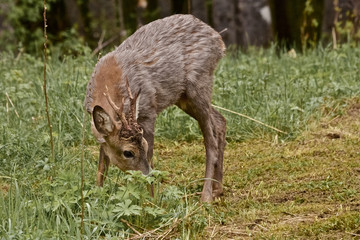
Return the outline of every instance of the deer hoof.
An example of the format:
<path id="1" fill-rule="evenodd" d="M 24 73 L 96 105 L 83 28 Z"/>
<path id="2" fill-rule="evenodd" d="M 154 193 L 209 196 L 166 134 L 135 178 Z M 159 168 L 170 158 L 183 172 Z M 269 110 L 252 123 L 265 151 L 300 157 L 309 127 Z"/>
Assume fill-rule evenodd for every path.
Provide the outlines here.
<path id="1" fill-rule="evenodd" d="M 221 189 L 223 188 L 214 190 L 212 196 L 213 194 L 213 198 L 218 198 L 222 196 L 223 194 L 223 190 Z"/>
<path id="2" fill-rule="evenodd" d="M 213 197 L 212 194 L 210 194 L 202 193 L 201 198 L 201 202 L 212 202 L 213 201 Z"/>

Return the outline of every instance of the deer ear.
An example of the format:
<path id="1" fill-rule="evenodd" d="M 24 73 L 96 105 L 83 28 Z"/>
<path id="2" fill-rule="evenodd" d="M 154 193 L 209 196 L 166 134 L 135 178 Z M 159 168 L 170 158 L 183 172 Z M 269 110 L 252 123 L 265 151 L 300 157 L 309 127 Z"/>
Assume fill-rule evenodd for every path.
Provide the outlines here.
<path id="1" fill-rule="evenodd" d="M 106 136 L 113 132 L 115 126 L 110 117 L 103 108 L 97 105 L 97 106 L 94 107 L 93 112 L 93 118 L 94 124 L 98 132 Z"/>

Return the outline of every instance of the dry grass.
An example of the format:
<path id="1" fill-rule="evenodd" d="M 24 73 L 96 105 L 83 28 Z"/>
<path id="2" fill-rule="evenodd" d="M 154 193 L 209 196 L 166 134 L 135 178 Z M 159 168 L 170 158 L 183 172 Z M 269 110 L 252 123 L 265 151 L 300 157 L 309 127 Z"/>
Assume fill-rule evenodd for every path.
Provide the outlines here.
<path id="1" fill-rule="evenodd" d="M 213 204 L 215 210 L 217 214 L 209 218 L 208 226 L 202 236 L 211 239 L 245 239 L 250 238 L 267 239 L 271 238 L 278 239 L 292 238 L 303 239 L 350 239 L 356 237 L 360 234 L 360 180 L 360 130 L 360 99 L 352 99 L 341 103 L 342 107 L 323 108 L 323 118 L 319 121 L 310 122 L 308 129 L 295 140 L 290 142 L 278 143 L 275 137 L 270 137 L 266 140 L 250 140 L 245 142 L 228 144 L 225 155 L 224 170 L 224 182 L 225 192 L 224 196 Z M 170 172 L 170 184 L 187 185 L 192 192 L 200 191 L 205 164 L 204 150 L 201 142 L 195 143 L 165 143 L 160 141 L 156 145 L 156 153 L 158 157 L 156 164 L 157 168 Z"/>
<path id="2" fill-rule="evenodd" d="M 150 237 L 193 239 L 241 239 L 245 238 L 266 239 L 300 239 L 355 238 L 360 234 L 359 197 L 360 186 L 359 143 L 359 99 L 344 101 L 338 99 L 360 96 L 358 79 L 360 48 L 345 46 L 336 50 L 319 48 L 291 59 L 287 54 L 277 54 L 274 48 L 267 50 L 261 49 L 244 54 L 239 52 L 224 58 L 217 71 L 214 83 L 213 103 L 251 117 L 289 133 L 284 135 L 239 116 L 220 110 L 228 121 L 227 135 L 229 143 L 226 149 L 224 167 L 224 196 L 209 206 L 204 204 L 200 209 L 197 194 L 202 189 L 205 166 L 205 153 L 197 123 L 175 108 L 171 108 L 159 115 L 155 133 L 158 137 L 154 154 L 156 169 L 169 172 L 169 177 L 159 184 L 159 197 L 151 200 L 137 180 L 146 181 L 139 176 L 131 182 L 114 167 L 110 168 L 107 184 L 103 189 L 95 188 L 98 148 L 89 130 L 85 132 L 84 172 L 85 176 L 85 204 L 84 238 L 138 237 L 149 232 L 154 234 Z M 50 111 L 54 126 L 55 162 L 51 162 L 48 129 L 44 109 L 42 82 L 43 63 L 41 59 L 25 54 L 18 58 L 10 55 L 2 54 L 0 67 L 2 102 L 0 106 L 2 120 L 0 149 L 0 238 L 38 239 L 55 238 L 80 238 L 79 192 L 83 105 L 86 84 L 96 61 L 88 56 L 50 58 L 48 68 Z M 129 199 L 134 200 L 131 206 L 154 212 L 137 215 L 138 208 L 133 209 L 132 215 L 125 219 L 136 231 L 117 218 L 119 211 L 113 208 Z M 117 182 L 125 183 L 126 188 L 143 197 L 139 200 L 133 196 L 121 197 L 122 187 Z M 91 129 L 88 121 L 85 129 Z"/>

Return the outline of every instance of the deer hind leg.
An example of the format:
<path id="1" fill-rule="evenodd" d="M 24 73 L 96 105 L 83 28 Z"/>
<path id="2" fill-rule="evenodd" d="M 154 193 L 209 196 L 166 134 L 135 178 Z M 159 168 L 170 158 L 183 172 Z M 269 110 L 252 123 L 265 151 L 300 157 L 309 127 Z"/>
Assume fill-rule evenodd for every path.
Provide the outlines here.
<path id="1" fill-rule="evenodd" d="M 217 167 L 217 171 L 222 171 L 222 166 L 222 161 L 220 164 L 218 158 L 219 154 L 218 147 L 218 142 L 216 136 L 218 131 L 214 129 L 216 126 L 216 121 L 213 115 L 213 111 L 209 100 L 199 97 L 200 95 L 196 98 L 190 98 L 183 96 L 177 104 L 181 109 L 197 120 L 199 124 L 204 137 L 204 142 L 206 150 L 206 162 L 205 179 L 203 188 L 201 196 L 201 201 L 208 202 L 213 200 L 213 184 L 214 180 L 216 181 L 215 174 L 215 170 Z M 222 172 L 219 174 L 219 178 L 222 178 Z"/>
<path id="2" fill-rule="evenodd" d="M 223 191 L 222 181 L 223 177 L 223 160 L 224 150 L 226 145 L 226 141 L 225 137 L 226 133 L 226 119 L 217 111 L 213 108 L 212 109 L 212 114 L 214 122 L 214 134 L 217 140 L 218 150 L 217 163 L 216 161 L 214 172 L 214 179 L 217 180 L 213 182 L 213 195 L 214 197 L 218 197 L 222 195 Z"/>
<path id="3" fill-rule="evenodd" d="M 97 178 L 97 186 L 101 187 L 103 186 L 103 182 L 107 173 L 109 167 L 110 161 L 108 157 L 107 157 L 103 148 L 103 146 L 100 146 L 99 161 L 98 165 Z"/>

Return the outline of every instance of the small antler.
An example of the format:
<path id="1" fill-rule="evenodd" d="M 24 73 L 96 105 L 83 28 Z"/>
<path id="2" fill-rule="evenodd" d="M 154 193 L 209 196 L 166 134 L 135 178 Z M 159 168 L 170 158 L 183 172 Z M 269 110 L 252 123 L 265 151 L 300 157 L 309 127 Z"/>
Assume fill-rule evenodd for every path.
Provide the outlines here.
<path id="1" fill-rule="evenodd" d="M 126 118 L 126 117 L 123 110 L 124 110 L 124 100 L 123 96 L 121 99 L 121 103 L 120 107 L 118 107 L 111 98 L 109 92 L 107 85 L 105 85 L 106 90 L 103 94 L 106 98 L 111 107 L 112 107 L 117 115 L 121 122 L 123 127 L 127 130 L 133 130 L 137 132 L 141 132 L 141 129 L 137 122 L 136 115 L 136 102 L 140 92 L 139 90 L 138 94 L 137 92 L 133 98 L 129 84 L 128 77 L 126 77 L 126 86 L 128 94 L 130 105 L 129 113 L 128 114 L 128 118 Z"/>
<path id="2" fill-rule="evenodd" d="M 138 97 L 139 97 L 141 90 L 140 88 L 139 92 L 135 93 L 135 96 L 132 95 L 129 83 L 129 79 L 126 75 L 126 88 L 129 96 L 130 106 L 129 115 L 129 119 L 130 125 L 132 125 L 136 131 L 140 132 L 142 131 L 140 126 L 138 125 L 136 117 L 136 102 Z"/>
<path id="3" fill-rule="evenodd" d="M 135 108 L 137 107 L 136 104 L 138 96 L 140 95 L 141 89 L 140 90 L 138 93 L 137 92 L 133 98 L 133 96 L 130 89 L 128 77 L 126 77 L 126 86 L 129 98 L 130 104 L 129 117 L 129 121 L 131 121 L 131 123 L 130 124 L 135 126 L 138 131 L 139 129 L 139 127 L 137 123 L 136 114 L 137 109 Z"/>
<path id="4" fill-rule="evenodd" d="M 106 90 L 106 94 L 105 92 L 103 93 L 111 107 L 112 107 L 119 118 L 121 122 L 126 129 L 130 129 L 128 121 L 127 121 L 124 112 L 123 114 L 124 100 L 123 96 L 121 99 L 121 104 L 119 108 L 112 100 L 109 94 L 109 91 L 107 85 L 105 85 Z"/>
<path id="5" fill-rule="evenodd" d="M 131 101 L 133 99 L 130 87 L 129 85 L 129 81 L 127 75 L 126 78 L 126 86 L 129 98 Z"/>

